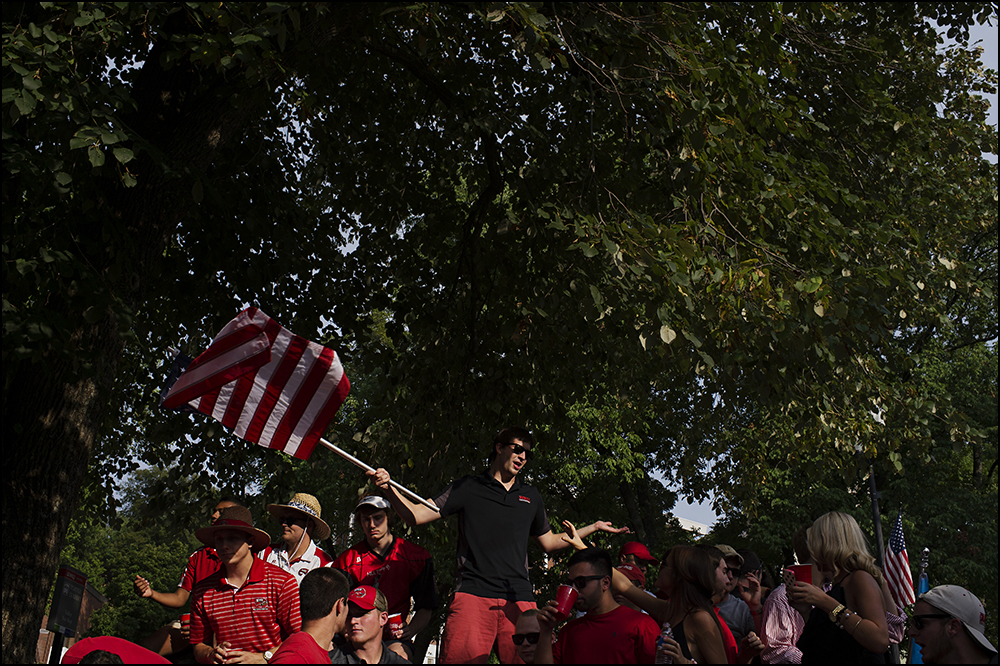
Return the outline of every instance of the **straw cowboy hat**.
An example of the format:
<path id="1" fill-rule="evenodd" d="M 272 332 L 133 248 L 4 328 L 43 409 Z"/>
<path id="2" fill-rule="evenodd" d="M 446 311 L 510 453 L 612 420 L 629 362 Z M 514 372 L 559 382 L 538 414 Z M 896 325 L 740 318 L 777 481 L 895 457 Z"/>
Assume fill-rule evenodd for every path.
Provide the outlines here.
<path id="1" fill-rule="evenodd" d="M 331 534 L 331 529 L 321 518 L 321 506 L 318 500 L 313 495 L 297 492 L 287 504 L 270 504 L 266 507 L 268 512 L 276 519 L 280 520 L 280 517 L 290 511 L 296 512 L 314 521 L 315 527 L 312 537 L 321 540 L 327 539 Z"/>

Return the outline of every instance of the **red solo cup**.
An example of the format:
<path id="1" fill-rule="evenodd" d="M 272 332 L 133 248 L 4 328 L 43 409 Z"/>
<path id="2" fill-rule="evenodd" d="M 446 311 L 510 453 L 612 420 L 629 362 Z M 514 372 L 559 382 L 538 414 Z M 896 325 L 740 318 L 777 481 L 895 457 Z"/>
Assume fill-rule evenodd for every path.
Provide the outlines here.
<path id="1" fill-rule="evenodd" d="M 786 570 L 790 571 L 796 581 L 805 583 L 812 584 L 812 565 L 808 564 L 802 565 L 793 565 L 786 567 Z"/>
<path id="2" fill-rule="evenodd" d="M 557 605 L 555 611 L 560 622 L 566 619 L 570 614 L 578 597 L 578 592 L 574 586 L 563 584 L 558 587 L 556 598 Z"/>
<path id="3" fill-rule="evenodd" d="M 182 625 L 189 625 L 191 620 L 191 614 L 189 613 L 185 613 L 180 615 L 180 621 Z"/>
<path id="4" fill-rule="evenodd" d="M 404 628 L 405 624 L 400 613 L 396 613 L 388 616 L 388 626 L 391 631 L 401 630 Z"/>

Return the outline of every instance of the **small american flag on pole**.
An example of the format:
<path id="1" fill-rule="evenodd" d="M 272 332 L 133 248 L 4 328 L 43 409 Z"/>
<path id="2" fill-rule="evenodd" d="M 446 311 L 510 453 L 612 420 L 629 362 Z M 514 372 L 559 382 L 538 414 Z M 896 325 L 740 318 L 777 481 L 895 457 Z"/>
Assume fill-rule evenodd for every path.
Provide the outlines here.
<path id="1" fill-rule="evenodd" d="M 293 334 L 255 307 L 250 307 L 242 312 L 222 329 L 206 350 L 188 366 L 168 391 L 162 403 L 165 408 L 177 408 L 186 404 L 220 421 L 242 439 L 304 459 L 308 457 L 349 392 L 350 385 L 335 352 Z"/>
<path id="2" fill-rule="evenodd" d="M 907 606 L 915 602 L 913 584 L 903 532 L 900 511 L 891 533 L 885 555 L 885 569 L 884 573 L 892 596 L 900 611 Z"/>

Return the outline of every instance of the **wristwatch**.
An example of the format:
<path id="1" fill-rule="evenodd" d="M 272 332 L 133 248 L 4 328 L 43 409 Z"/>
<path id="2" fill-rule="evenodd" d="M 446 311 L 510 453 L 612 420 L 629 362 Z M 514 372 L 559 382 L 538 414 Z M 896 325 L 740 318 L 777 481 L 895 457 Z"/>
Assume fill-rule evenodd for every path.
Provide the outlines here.
<path id="1" fill-rule="evenodd" d="M 263 654 L 265 661 L 265 662 L 269 663 L 275 654 L 270 650 L 266 650 Z"/>
<path id="2" fill-rule="evenodd" d="M 846 610 L 846 606 L 843 604 L 839 604 L 827 615 L 832 623 L 837 623 L 838 617 L 842 612 Z"/>

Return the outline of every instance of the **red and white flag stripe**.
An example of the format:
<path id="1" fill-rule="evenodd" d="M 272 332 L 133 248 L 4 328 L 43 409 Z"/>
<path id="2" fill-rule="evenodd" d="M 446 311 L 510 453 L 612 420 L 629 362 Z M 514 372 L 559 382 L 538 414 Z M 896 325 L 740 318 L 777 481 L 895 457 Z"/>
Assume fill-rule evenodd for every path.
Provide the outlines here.
<path id="1" fill-rule="evenodd" d="M 884 574 L 892 596 L 899 609 L 901 614 L 903 608 L 915 602 L 913 584 L 903 532 L 900 511 L 890 536 L 888 547 L 886 548 Z"/>
<path id="2" fill-rule="evenodd" d="M 242 312 L 224 327 L 209 346 L 180 376 L 163 401 L 164 407 L 175 408 L 186 403 L 221 422 L 241 438 L 304 459 L 308 458 L 325 429 L 348 394 L 350 385 L 335 352 L 293 334 L 253 306 Z"/>

